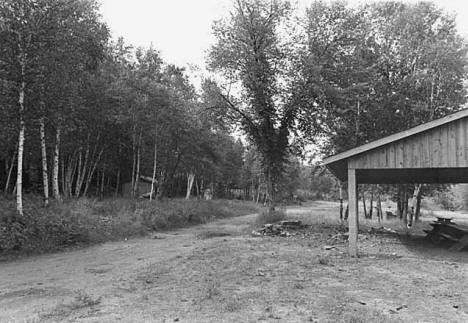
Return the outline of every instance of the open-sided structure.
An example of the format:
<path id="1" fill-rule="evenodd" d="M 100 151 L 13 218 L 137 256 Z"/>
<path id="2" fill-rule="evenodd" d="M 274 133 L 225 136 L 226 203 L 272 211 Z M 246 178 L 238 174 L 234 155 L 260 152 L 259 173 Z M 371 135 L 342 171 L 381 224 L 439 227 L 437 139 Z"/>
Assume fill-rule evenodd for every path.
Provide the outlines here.
<path id="1" fill-rule="evenodd" d="M 444 117 L 366 144 L 327 158 L 323 162 L 332 173 L 342 182 L 348 181 L 349 215 L 349 250 L 351 255 L 357 256 L 358 218 L 357 184 L 364 184 L 445 183 L 468 183 L 468 108 Z"/>

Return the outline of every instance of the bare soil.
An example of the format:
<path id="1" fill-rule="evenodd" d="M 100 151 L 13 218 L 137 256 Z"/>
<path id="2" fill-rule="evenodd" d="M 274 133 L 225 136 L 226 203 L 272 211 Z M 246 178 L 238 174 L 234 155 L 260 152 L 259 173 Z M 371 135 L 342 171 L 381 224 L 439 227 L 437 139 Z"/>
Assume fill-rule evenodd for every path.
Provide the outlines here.
<path id="1" fill-rule="evenodd" d="M 149 237 L 102 244 L 94 247 L 0 263 L 0 322 L 263 322 L 468 322 L 468 253 L 452 252 L 424 241 L 416 234 L 370 233 L 365 226 L 360 236 L 360 258 L 347 257 L 347 243 L 340 238 L 345 229 L 336 219 L 337 207 L 336 203 L 316 202 L 287 210 L 290 218 L 298 218 L 312 225 L 287 237 L 259 237 L 250 235 L 254 227 L 255 215 L 226 219 L 192 228 L 157 234 Z"/>

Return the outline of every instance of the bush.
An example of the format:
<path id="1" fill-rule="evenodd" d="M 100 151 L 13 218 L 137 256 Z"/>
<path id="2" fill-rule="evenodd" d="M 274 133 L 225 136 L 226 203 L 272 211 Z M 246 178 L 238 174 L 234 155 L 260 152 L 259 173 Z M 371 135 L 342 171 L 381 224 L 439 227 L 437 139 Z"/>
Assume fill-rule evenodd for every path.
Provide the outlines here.
<path id="1" fill-rule="evenodd" d="M 283 210 L 279 209 L 272 211 L 267 210 L 269 209 L 265 209 L 257 215 L 256 220 L 256 224 L 258 225 L 269 224 L 285 220 L 286 216 L 286 214 Z"/>
<path id="2" fill-rule="evenodd" d="M 20 217 L 15 213 L 15 201 L 0 197 L 0 249 L 0 253 L 21 252 L 36 252 L 51 251 L 70 246 L 94 243 L 142 235 L 155 230 L 164 230 L 208 222 L 212 219 L 254 213 L 258 210 L 254 204 L 240 201 L 215 200 L 211 201 L 199 200 L 182 200 L 182 199 L 158 201 L 115 199 L 100 201 L 85 198 L 67 201 L 62 204 L 53 204 L 46 208 L 41 207 L 41 200 L 32 196 L 25 199 L 24 216 Z"/>

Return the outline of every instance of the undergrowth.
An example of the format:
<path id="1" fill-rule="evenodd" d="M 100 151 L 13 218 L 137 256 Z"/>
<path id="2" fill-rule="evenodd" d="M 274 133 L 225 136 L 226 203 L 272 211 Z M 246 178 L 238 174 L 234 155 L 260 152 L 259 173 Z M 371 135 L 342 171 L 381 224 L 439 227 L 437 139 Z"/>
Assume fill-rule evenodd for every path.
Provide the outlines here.
<path id="1" fill-rule="evenodd" d="M 25 199 L 24 216 L 18 216 L 15 210 L 15 201 L 11 198 L 0 198 L 0 254 L 19 253 L 35 253 L 51 251 L 71 246 L 96 243 L 143 235 L 149 232 L 173 229 L 204 223 L 215 219 L 243 215 L 258 212 L 255 204 L 247 202 L 224 200 L 188 200 L 178 199 L 159 201 L 116 199 L 112 199 L 100 201 L 86 198 L 67 201 L 61 204 L 53 204 L 46 208 L 41 207 L 41 200 L 33 196 L 29 196 Z"/>
<path id="2" fill-rule="evenodd" d="M 286 215 L 285 211 L 281 209 L 277 209 L 273 211 L 269 211 L 268 209 L 264 209 L 257 215 L 256 220 L 256 225 L 270 224 L 273 223 L 279 222 L 286 219 Z"/>

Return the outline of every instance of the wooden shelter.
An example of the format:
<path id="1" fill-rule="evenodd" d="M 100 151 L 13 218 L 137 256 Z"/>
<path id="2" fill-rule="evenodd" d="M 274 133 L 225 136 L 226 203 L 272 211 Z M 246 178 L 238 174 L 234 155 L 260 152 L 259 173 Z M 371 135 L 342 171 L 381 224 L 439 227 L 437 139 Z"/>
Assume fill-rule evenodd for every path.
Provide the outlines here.
<path id="1" fill-rule="evenodd" d="M 444 117 L 360 146 L 327 158 L 322 162 L 342 182 L 348 181 L 349 215 L 349 251 L 352 256 L 357 256 L 358 218 L 358 207 L 357 184 L 364 184 L 447 183 L 468 183 L 468 108 Z"/>

